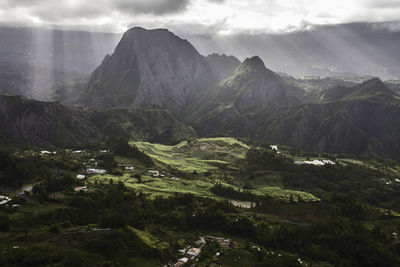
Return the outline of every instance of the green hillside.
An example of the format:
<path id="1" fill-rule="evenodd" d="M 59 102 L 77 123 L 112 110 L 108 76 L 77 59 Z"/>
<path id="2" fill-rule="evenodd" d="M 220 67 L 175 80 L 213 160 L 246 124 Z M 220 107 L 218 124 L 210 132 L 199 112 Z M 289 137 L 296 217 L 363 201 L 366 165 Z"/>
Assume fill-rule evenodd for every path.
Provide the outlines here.
<path id="1" fill-rule="evenodd" d="M 219 166 L 224 166 L 234 168 L 235 163 L 237 160 L 244 159 L 247 151 L 250 148 L 246 144 L 233 138 L 221 138 L 203 138 L 187 141 L 183 141 L 174 146 L 169 146 L 144 142 L 131 142 L 131 144 L 136 146 L 141 150 L 159 162 L 179 170 L 186 172 L 191 172 L 195 171 L 199 173 L 203 173 L 208 171 L 217 170 Z"/>

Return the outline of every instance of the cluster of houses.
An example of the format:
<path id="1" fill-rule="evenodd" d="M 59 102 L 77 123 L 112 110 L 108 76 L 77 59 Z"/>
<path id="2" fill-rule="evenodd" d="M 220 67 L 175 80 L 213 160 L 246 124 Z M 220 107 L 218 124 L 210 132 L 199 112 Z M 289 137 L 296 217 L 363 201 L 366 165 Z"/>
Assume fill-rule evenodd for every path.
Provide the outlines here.
<path id="1" fill-rule="evenodd" d="M 379 179 L 386 184 L 387 185 L 393 184 L 392 183 L 392 182 L 389 178 L 389 180 L 387 180 L 383 178 Z M 394 178 L 394 182 L 399 183 L 400 183 L 400 179 L 396 178 L 395 180 Z"/>
<path id="2" fill-rule="evenodd" d="M 46 155 L 54 155 L 58 152 L 54 151 L 51 151 L 44 150 L 40 151 L 41 154 Z M 72 153 L 75 154 L 80 154 L 86 151 L 82 150 L 72 150 Z M 109 153 L 112 151 L 108 150 L 99 150 L 100 153 Z"/>
<path id="3" fill-rule="evenodd" d="M 294 163 L 297 165 L 311 165 L 318 166 L 331 165 L 335 165 L 336 163 L 330 160 L 325 160 L 327 159 L 321 160 L 315 159 L 317 160 L 296 161 Z"/>
<path id="4" fill-rule="evenodd" d="M 219 244 L 220 247 L 225 249 L 237 247 L 238 245 L 237 243 L 227 238 L 219 237 L 209 236 L 207 236 L 204 238 L 215 241 Z"/>
<path id="5" fill-rule="evenodd" d="M 0 206 L 4 206 L 7 205 L 11 200 L 12 202 L 12 198 L 8 197 L 9 196 L 0 195 Z"/>
<path id="6" fill-rule="evenodd" d="M 178 266 L 183 266 L 189 261 L 194 261 L 198 260 L 197 258 L 199 257 L 201 252 L 201 248 L 187 247 L 189 248 L 179 250 L 179 252 L 183 257 L 178 260 L 178 262 L 173 266 L 180 267 Z"/>
<path id="7" fill-rule="evenodd" d="M 275 152 L 278 154 L 280 154 L 280 150 L 279 152 L 278 147 L 277 145 L 270 145 L 270 148 Z"/>
<path id="8" fill-rule="evenodd" d="M 0 196 L 0 207 L 7 207 L 18 208 L 19 206 L 19 204 L 12 204 L 12 198 L 7 196 L 1 195 Z"/>

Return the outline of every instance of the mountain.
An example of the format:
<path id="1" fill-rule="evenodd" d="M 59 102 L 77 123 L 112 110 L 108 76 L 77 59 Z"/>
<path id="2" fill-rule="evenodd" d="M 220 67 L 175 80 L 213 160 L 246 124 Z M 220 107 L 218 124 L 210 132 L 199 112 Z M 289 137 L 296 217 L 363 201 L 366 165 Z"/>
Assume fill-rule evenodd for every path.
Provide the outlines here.
<path id="1" fill-rule="evenodd" d="M 84 117 L 82 112 L 67 108 L 57 103 L 30 100 L 20 96 L 0 96 L 0 142 L 3 147 L 24 147 L 28 146 L 48 148 L 57 147 L 73 147 L 90 144 L 103 139 L 104 137 L 93 124 Z"/>
<path id="2" fill-rule="evenodd" d="M 393 97 L 394 93 L 378 78 L 373 79 L 369 80 L 353 87 L 339 86 L 326 90 L 321 93 L 320 99 L 325 102 L 338 101 L 343 100 L 347 100 L 366 99 L 364 98 L 373 99 L 371 98 L 378 99 L 387 99 Z"/>
<path id="3" fill-rule="evenodd" d="M 116 135 L 135 140 L 172 144 L 184 139 L 208 136 L 232 136 L 248 139 L 254 142 L 284 144 L 312 151 L 337 153 L 376 154 L 398 159 L 400 131 L 400 99 L 380 80 L 375 78 L 353 86 L 354 81 L 328 80 L 302 81 L 287 77 L 282 77 L 266 67 L 260 57 L 256 56 L 245 59 L 242 63 L 234 57 L 214 54 L 204 57 L 186 40 L 181 39 L 167 30 L 147 30 L 140 28 L 133 28 L 125 33 L 112 55 L 106 56 L 101 65 L 92 73 L 83 99 L 90 109 L 85 111 L 67 108 L 57 103 L 39 102 L 16 97 L 3 97 L 2 107 L 3 129 L 0 133 L 2 143 L 41 146 L 71 146 L 99 140 Z M 68 99 L 62 86 L 57 91 L 59 99 Z M 76 84 L 73 99 L 79 97 L 80 82 Z"/>
<path id="4" fill-rule="evenodd" d="M 265 67 L 264 63 L 258 56 L 247 59 L 237 67 L 231 75 L 202 94 L 192 106 L 186 121 L 194 121 L 196 129 L 201 133 L 207 133 L 207 128 L 217 124 L 217 122 L 222 122 L 217 127 L 223 126 L 223 121 L 235 119 L 246 114 L 267 108 L 295 105 L 301 102 L 298 98 L 301 91 L 300 89 L 288 84 L 278 75 Z"/>
<path id="5" fill-rule="evenodd" d="M 146 104 L 152 104 L 169 109 L 176 114 L 182 111 L 184 107 L 190 103 L 198 92 L 210 86 L 215 79 L 206 61 L 188 41 L 182 39 L 165 29 L 147 30 L 136 27 L 127 31 L 124 35 L 111 56 L 106 56 L 102 63 L 92 74 L 89 82 L 86 100 L 88 106 L 94 108 L 123 107 L 134 107 Z"/>
<path id="6" fill-rule="evenodd" d="M 241 110 L 247 109 L 253 107 L 259 107 L 264 105 L 283 106 L 292 105 L 297 103 L 300 101 L 295 97 L 300 93 L 299 89 L 286 83 L 281 77 L 272 71 L 266 68 L 264 63 L 257 55 L 251 58 L 248 58 L 236 68 L 233 74 L 219 84 L 217 88 L 212 90 L 217 92 L 217 97 L 224 102 L 233 102 L 238 109 Z"/>
<path id="7" fill-rule="evenodd" d="M 258 143 L 275 143 L 298 147 L 309 151 L 339 153 L 360 154 L 372 154 L 384 156 L 400 160 L 399 152 L 400 146 L 400 100 L 378 79 L 372 79 L 354 87 L 333 88 L 327 92 L 330 102 L 301 104 L 281 107 L 268 107 L 249 113 L 229 113 L 220 113 L 211 119 L 202 122 L 196 126 L 200 133 L 207 136 L 222 135 L 232 135 L 237 137 L 246 138 Z"/>

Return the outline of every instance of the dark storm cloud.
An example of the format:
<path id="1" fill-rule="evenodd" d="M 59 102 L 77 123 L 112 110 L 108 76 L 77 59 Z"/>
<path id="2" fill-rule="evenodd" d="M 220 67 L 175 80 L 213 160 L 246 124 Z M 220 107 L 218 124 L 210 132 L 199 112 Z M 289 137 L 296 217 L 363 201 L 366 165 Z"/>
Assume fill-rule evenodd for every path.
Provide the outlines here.
<path id="1" fill-rule="evenodd" d="M 185 10 L 190 2 L 190 0 L 138 0 L 134 1 L 126 0 L 116 0 L 112 2 L 112 6 L 122 13 L 127 13 L 138 14 L 138 13 L 159 15 L 175 13 Z"/>
<path id="2" fill-rule="evenodd" d="M 179 13 L 185 10 L 189 4 L 191 0 L 107 0 L 85 1 L 79 1 L 73 2 L 66 0 L 0 0 L 0 9 L 4 11 L 13 11 L 18 10 L 22 14 L 27 14 L 38 18 L 44 21 L 56 23 L 66 19 L 88 19 L 105 16 L 115 13 L 120 13 L 130 15 L 146 14 L 153 15 L 163 15 Z"/>
<path id="3" fill-rule="evenodd" d="M 276 32 L 302 30 L 308 30 L 311 26 L 302 22 L 308 21 L 312 24 L 332 24 L 362 21 L 374 22 L 395 21 L 400 20 L 400 0 L 340 0 L 323 2 L 319 0 L 302 0 L 296 1 L 286 0 L 147 0 L 5 0 L 0 0 L 0 23 L 38 25 L 44 24 L 65 27 L 81 25 L 90 29 L 94 27 L 102 28 L 106 31 L 124 31 L 130 25 L 146 27 L 156 27 L 173 28 L 183 33 L 212 36 L 216 34 L 236 34 L 242 32 Z M 398 25 L 387 24 L 380 26 L 392 31 L 398 31 Z"/>

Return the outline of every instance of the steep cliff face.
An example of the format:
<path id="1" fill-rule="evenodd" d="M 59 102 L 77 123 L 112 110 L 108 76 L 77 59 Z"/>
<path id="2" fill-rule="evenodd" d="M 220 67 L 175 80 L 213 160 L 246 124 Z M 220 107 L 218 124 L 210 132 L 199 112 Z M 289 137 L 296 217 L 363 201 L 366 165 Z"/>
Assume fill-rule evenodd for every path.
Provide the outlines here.
<path id="1" fill-rule="evenodd" d="M 57 103 L 43 102 L 28 99 L 18 96 L 0 96 L 0 143 L 6 146 L 13 146 L 22 147 L 26 146 L 47 147 L 60 147 L 86 145 L 103 139 L 104 137 L 91 122 L 84 118 L 83 113 L 69 109 Z"/>
<path id="2" fill-rule="evenodd" d="M 178 37 L 167 30 L 160 29 L 154 30 L 146 30 L 142 28 L 133 28 L 126 32 L 111 56 L 107 56 L 99 67 L 93 73 L 90 80 L 86 97 L 86 102 L 88 106 L 96 108 L 119 107 L 132 107 L 144 104 L 152 104 L 167 108 L 175 113 L 179 113 L 193 98 L 195 94 L 209 86 L 215 79 L 206 61 L 189 42 Z"/>

